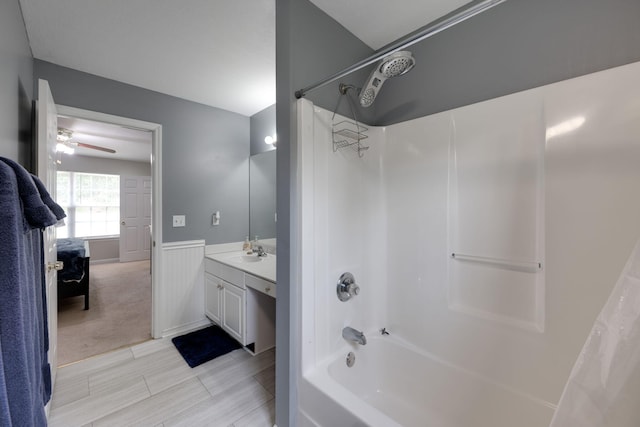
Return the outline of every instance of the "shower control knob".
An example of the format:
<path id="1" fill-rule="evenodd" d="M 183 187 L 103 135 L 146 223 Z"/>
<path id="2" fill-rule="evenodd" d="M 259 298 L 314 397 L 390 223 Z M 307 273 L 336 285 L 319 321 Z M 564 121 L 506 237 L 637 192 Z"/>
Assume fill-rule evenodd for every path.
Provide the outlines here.
<path id="1" fill-rule="evenodd" d="M 355 282 L 353 274 L 346 272 L 341 275 L 338 281 L 336 290 L 339 300 L 344 302 L 348 300 L 354 296 L 359 294 L 360 288 Z"/>

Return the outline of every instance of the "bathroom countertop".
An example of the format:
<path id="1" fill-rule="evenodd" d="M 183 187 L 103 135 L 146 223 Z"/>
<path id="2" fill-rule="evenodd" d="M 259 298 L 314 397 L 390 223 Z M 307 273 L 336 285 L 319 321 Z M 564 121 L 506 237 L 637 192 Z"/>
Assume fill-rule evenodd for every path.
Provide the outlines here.
<path id="1" fill-rule="evenodd" d="M 246 251 L 233 251 L 229 252 L 207 253 L 204 257 L 221 263 L 272 282 L 276 284 L 276 255 L 268 254 L 264 257 L 261 257 L 261 261 L 255 262 L 247 262 L 241 261 L 241 257 L 246 255 Z"/>

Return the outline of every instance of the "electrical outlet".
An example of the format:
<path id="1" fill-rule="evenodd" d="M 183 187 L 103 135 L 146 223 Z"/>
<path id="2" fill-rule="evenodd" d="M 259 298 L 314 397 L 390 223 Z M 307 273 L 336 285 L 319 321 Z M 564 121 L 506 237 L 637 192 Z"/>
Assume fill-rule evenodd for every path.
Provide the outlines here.
<path id="1" fill-rule="evenodd" d="M 185 227 L 186 224 L 185 215 L 174 215 L 173 218 L 173 227 Z"/>

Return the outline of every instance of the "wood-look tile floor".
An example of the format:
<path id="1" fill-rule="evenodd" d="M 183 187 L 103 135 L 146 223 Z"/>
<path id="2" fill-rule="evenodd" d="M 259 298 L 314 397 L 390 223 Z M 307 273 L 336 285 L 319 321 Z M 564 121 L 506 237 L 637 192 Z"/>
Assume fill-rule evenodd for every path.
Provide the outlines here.
<path id="1" fill-rule="evenodd" d="M 272 427 L 275 422 L 275 353 L 273 349 L 253 357 L 242 348 L 192 369 L 188 366 L 168 338 L 148 342 L 95 357 L 58 369 L 56 383 L 51 403 L 49 426 L 54 427 L 93 426 L 139 426 L 166 427 L 173 426 Z"/>

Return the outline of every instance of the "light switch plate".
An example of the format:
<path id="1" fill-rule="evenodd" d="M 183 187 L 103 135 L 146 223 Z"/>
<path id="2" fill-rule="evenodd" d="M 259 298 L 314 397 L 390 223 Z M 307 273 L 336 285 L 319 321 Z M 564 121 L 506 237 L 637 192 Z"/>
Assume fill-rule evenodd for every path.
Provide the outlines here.
<path id="1" fill-rule="evenodd" d="M 174 215 L 173 218 L 173 227 L 185 227 L 186 222 L 185 217 L 185 215 Z"/>

